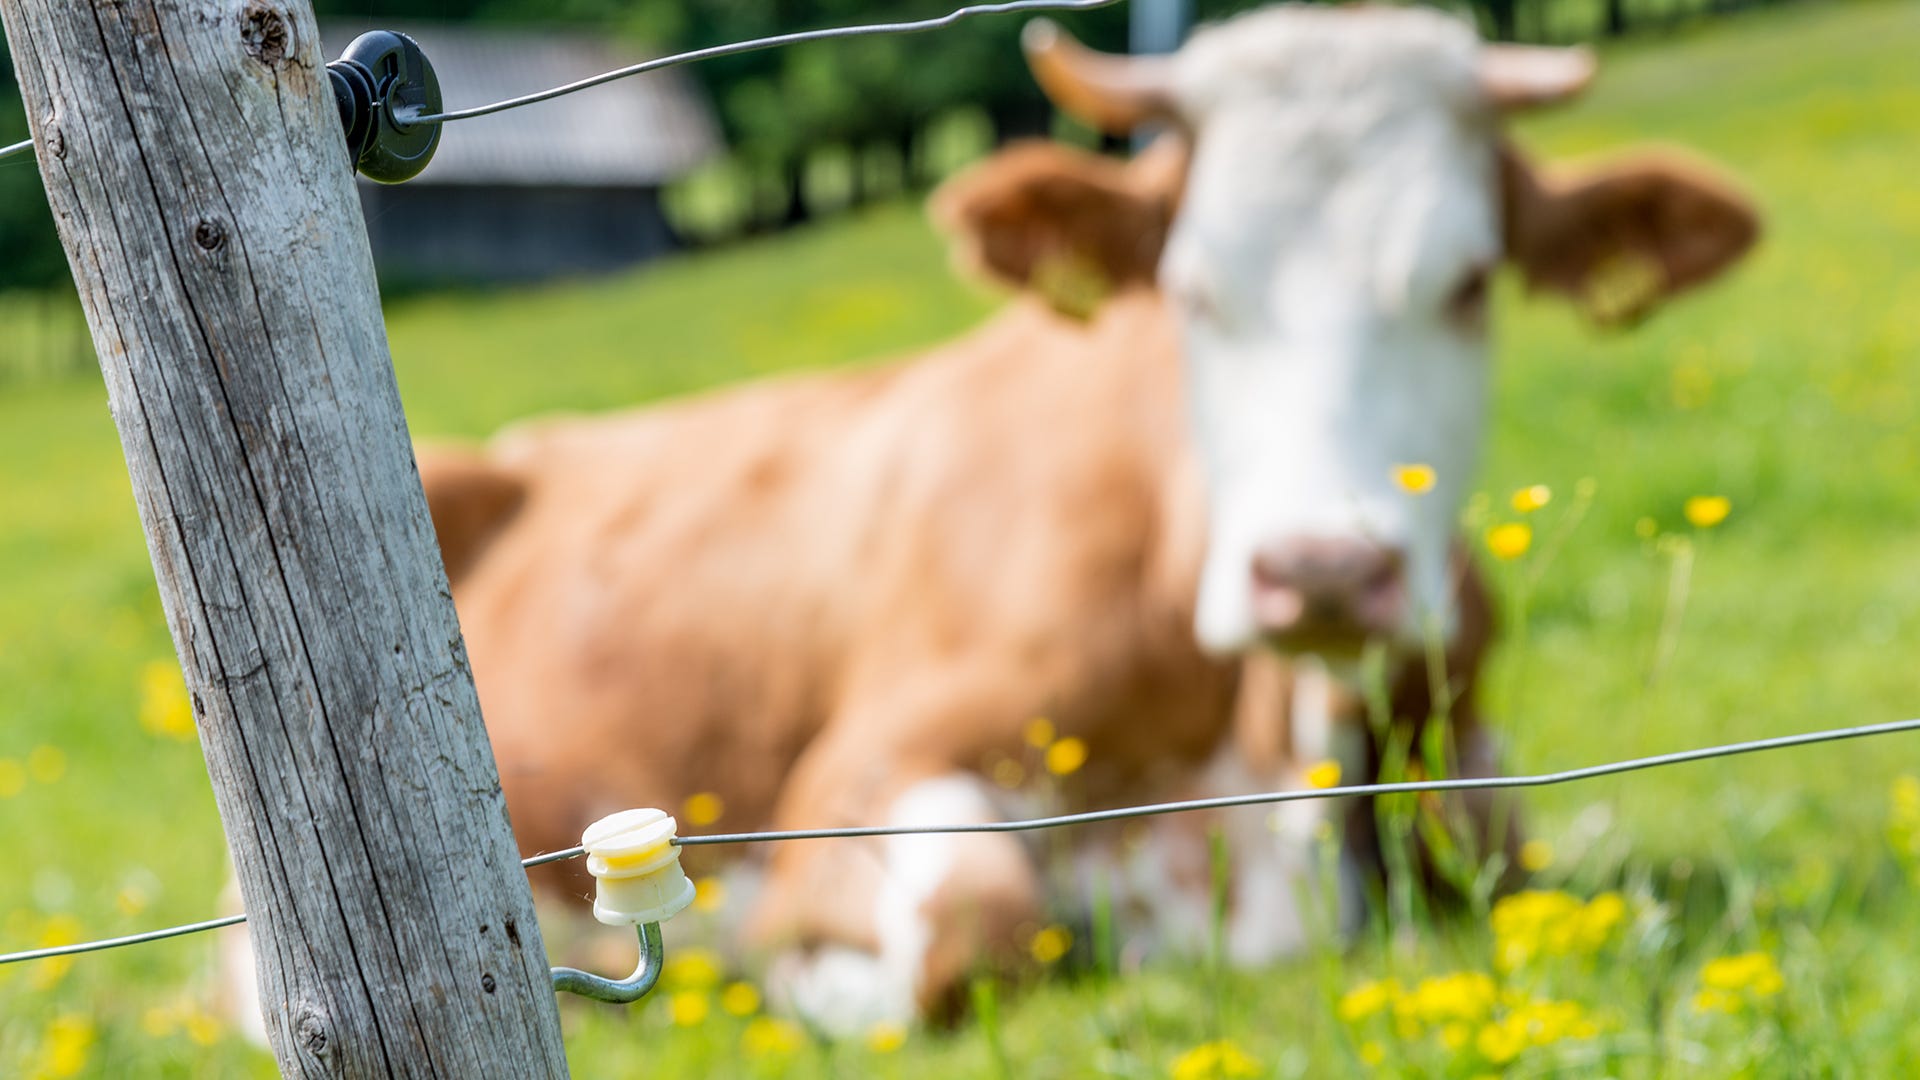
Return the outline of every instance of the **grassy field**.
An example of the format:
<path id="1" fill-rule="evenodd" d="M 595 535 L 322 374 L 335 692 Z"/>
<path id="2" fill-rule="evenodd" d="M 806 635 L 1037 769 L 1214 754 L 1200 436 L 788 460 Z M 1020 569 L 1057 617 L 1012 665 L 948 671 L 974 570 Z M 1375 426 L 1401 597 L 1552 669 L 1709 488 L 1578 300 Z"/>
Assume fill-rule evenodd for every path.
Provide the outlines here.
<path id="1" fill-rule="evenodd" d="M 1766 246 L 1733 280 L 1626 336 L 1594 336 L 1561 307 L 1504 294 L 1496 429 L 1473 529 L 1520 519 L 1508 496 L 1525 484 L 1550 487 L 1530 554 L 1492 565 L 1511 628 L 1491 673 L 1492 711 L 1510 738 L 1512 768 L 1535 771 L 1727 740 L 1920 715 L 1920 438 L 1914 433 L 1920 326 L 1920 5 L 1867 2 L 1790 5 L 1608 55 L 1601 84 L 1579 107 L 1526 122 L 1523 141 L 1553 155 L 1587 155 L 1648 138 L 1684 143 L 1740 174 L 1766 210 Z M 1219 974 L 1203 963 L 1116 974 L 1099 966 L 996 994 L 989 1023 L 827 1046 L 776 1022 L 727 1012 L 748 1002 L 682 961 L 671 990 L 632 1010 L 567 1008 L 569 1046 L 580 1076 L 1015 1077 L 1616 1075 L 1902 1076 L 1919 1060 L 1920 792 L 1920 741 L 1902 737 L 1674 769 L 1541 791 L 1526 800 L 1542 890 L 1484 920 L 1389 927 L 1270 972 Z M 205 917 L 223 876 L 220 830 L 191 728 L 181 724 L 171 653 L 98 378 L 0 384 L 0 951 Z M 477 435 L 529 413 L 614 407 L 777 370 L 857 361 L 940 339 L 978 320 L 993 300 L 955 281 L 915 210 L 898 208 L 614 280 L 509 294 L 412 298 L 389 311 L 402 390 L 418 435 Z M 270 1076 L 272 1066 L 210 1018 L 206 942 L 183 941 L 0 971 L 0 1076 Z M 1689 524 L 1684 507 L 1695 496 L 1725 497 L 1731 513 L 1712 529 Z"/>

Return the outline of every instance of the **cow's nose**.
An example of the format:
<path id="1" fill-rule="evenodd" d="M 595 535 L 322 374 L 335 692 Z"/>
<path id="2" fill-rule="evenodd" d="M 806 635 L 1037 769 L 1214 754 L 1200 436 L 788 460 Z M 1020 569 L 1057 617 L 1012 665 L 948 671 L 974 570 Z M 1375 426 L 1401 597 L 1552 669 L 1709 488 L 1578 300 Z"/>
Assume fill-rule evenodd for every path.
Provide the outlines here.
<path id="1" fill-rule="evenodd" d="M 1255 619 L 1263 635 L 1281 640 L 1351 639 L 1393 633 L 1402 619 L 1405 597 L 1402 556 L 1398 550 L 1359 538 L 1297 537 L 1267 543 L 1255 552 L 1251 573 Z"/>

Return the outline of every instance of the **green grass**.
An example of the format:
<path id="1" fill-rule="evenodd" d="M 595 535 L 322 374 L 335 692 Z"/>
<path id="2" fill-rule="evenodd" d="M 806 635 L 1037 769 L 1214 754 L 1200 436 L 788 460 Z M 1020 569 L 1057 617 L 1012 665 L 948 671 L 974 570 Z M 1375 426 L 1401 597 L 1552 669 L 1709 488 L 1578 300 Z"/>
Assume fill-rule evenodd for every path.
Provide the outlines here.
<path id="1" fill-rule="evenodd" d="M 1880 3 L 1790 5 L 1609 54 L 1602 83 L 1579 107 L 1526 121 L 1522 138 L 1545 153 L 1583 156 L 1649 138 L 1683 143 L 1741 175 L 1767 213 L 1766 246 L 1733 279 L 1626 336 L 1594 336 L 1563 308 L 1504 294 L 1496 427 L 1484 479 L 1491 521 L 1512 519 L 1505 495 L 1522 484 L 1547 483 L 1556 497 L 1534 520 L 1542 538 L 1556 530 L 1588 479 L 1592 507 L 1548 566 L 1535 553 L 1495 569 L 1510 623 L 1488 683 L 1517 770 L 1561 767 L 1717 741 L 1920 715 L 1920 450 L 1912 376 L 1920 351 L 1920 7 Z M 1530 794 L 1529 827 L 1555 849 L 1542 881 L 1583 895 L 1620 887 L 1635 914 L 1599 951 L 1517 974 L 1511 980 L 1602 1017 L 1603 1035 L 1523 1054 L 1514 1074 L 1715 1075 L 1900 1075 L 1919 1057 L 1916 885 L 1889 847 L 1890 785 L 1920 767 L 1911 737 L 1677 768 Z M 98 378 L 0 383 L 0 950 L 34 945 L 63 913 L 89 938 L 206 916 L 223 875 L 219 829 L 197 747 L 141 726 L 142 668 L 172 655 Z M 896 208 L 598 283 L 398 301 L 388 313 L 402 389 L 417 434 L 475 436 L 529 413 L 609 408 L 778 370 L 859 361 L 942 339 L 979 320 L 992 300 L 955 281 L 915 209 Z M 1377 1018 L 1349 1028 L 1329 1006 L 1342 991 L 1377 976 L 1492 969 L 1485 928 L 1459 924 L 1385 936 L 1217 985 L 1200 964 L 1116 977 L 1093 971 L 998 993 L 997 1024 L 919 1035 L 886 1055 L 858 1043 L 743 1059 L 735 1018 L 676 1030 L 659 1000 L 627 1011 L 568 1007 L 569 1048 L 581 1076 L 991 1076 L 998 1044 L 1017 1077 L 1165 1076 L 1179 1052 L 1225 1035 L 1277 1077 L 1357 1072 L 1363 1048 L 1407 1076 L 1442 1072 L 1431 1037 L 1404 1039 Z M 33 1075 L 56 1017 L 81 1013 L 96 1025 L 84 1076 L 270 1075 L 268 1062 L 226 1035 L 200 1046 L 165 1009 L 197 1010 L 210 993 L 205 943 L 186 940 L 80 959 L 67 972 L 0 968 L 0 1075 Z M 1786 974 L 1782 993 L 1734 1016 L 1701 1015 L 1690 1003 L 1707 957 L 1765 949 Z M 1676 545 L 1691 545 L 1689 593 L 1670 655 L 1657 659 Z M 1681 506 L 1697 493 L 1729 496 L 1732 516 L 1707 533 L 1686 526 Z"/>

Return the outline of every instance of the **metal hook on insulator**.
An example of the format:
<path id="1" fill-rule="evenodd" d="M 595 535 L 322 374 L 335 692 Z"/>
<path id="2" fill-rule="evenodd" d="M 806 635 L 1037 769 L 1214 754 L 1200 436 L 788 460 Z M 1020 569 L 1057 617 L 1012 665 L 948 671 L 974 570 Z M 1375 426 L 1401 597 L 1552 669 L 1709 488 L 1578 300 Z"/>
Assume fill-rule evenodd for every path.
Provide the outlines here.
<path id="1" fill-rule="evenodd" d="M 438 146 L 441 124 L 404 122 L 400 117 L 436 113 L 442 106 L 441 90 L 434 70 L 417 43 L 405 34 L 383 30 L 364 33 L 327 67 L 354 169 L 378 183 L 395 184 L 410 180 L 425 169 Z"/>
<path id="2" fill-rule="evenodd" d="M 555 967 L 550 970 L 554 992 L 565 992 L 612 1004 L 627 1004 L 638 1001 L 651 992 L 659 981 L 663 964 L 663 942 L 659 923 L 643 923 L 636 926 L 640 953 L 637 965 L 632 975 L 623 980 L 610 979 L 570 967 Z"/>
<path id="3" fill-rule="evenodd" d="M 623 980 L 612 980 L 570 967 L 554 967 L 551 974 L 554 989 L 610 1003 L 631 1003 L 645 997 L 658 983 L 662 966 L 663 942 L 659 923 L 690 906 L 697 891 L 681 867 L 675 836 L 678 823 L 661 809 L 634 809 L 616 813 L 589 826 L 582 838 L 589 872 L 596 878 L 595 919 L 608 925 L 636 925 L 640 950 L 639 962 L 632 975 Z"/>

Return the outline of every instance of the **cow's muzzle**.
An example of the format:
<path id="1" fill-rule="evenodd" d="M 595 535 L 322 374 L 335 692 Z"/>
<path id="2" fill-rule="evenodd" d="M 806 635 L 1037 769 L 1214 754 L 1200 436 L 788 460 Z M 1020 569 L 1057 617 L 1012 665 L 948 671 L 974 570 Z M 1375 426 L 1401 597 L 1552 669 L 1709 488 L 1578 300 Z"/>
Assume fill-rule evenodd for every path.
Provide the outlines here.
<path id="1" fill-rule="evenodd" d="M 1362 538 L 1297 537 L 1263 544 L 1255 553 L 1250 573 L 1254 620 L 1263 639 L 1291 652 L 1351 652 L 1369 639 L 1395 636 L 1400 630 L 1406 613 L 1407 595 L 1401 552 Z"/>

